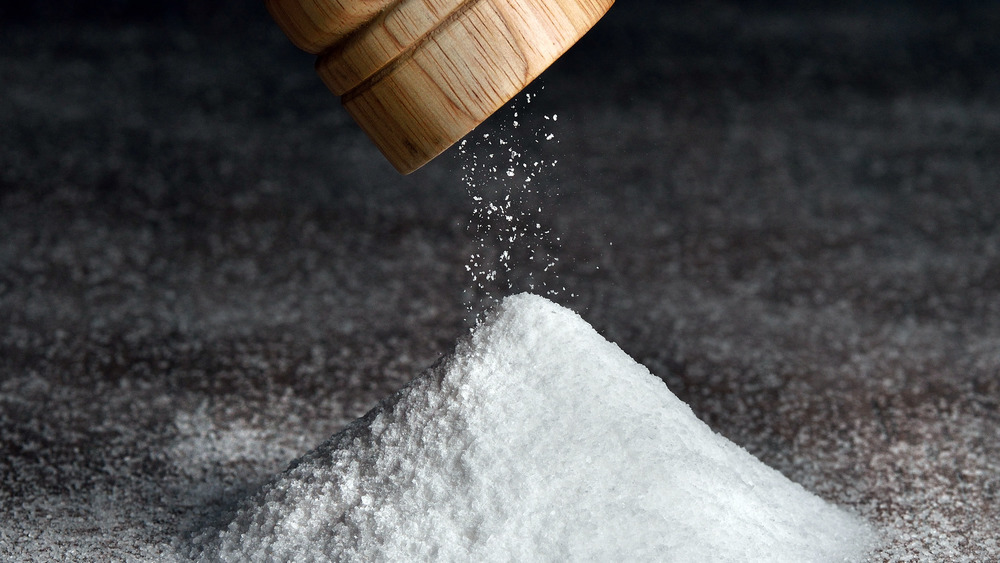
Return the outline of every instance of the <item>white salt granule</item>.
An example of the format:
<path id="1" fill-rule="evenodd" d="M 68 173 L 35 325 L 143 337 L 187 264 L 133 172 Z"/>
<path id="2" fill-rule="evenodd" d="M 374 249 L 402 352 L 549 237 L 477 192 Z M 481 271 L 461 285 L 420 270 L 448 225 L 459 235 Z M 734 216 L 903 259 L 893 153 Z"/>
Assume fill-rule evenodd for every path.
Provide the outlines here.
<path id="1" fill-rule="evenodd" d="M 862 521 L 814 496 L 714 432 L 656 378 L 572 312 L 538 296 L 523 294 L 508 298 L 450 356 L 300 460 L 247 503 L 202 555 L 206 560 L 457 561 L 548 561 L 805 562 L 862 560 L 872 535 Z"/>
<path id="2" fill-rule="evenodd" d="M 463 180 L 473 201 L 473 212 L 467 227 L 475 246 L 468 256 L 468 273 L 472 284 L 467 293 L 466 306 L 470 320 L 478 321 L 486 310 L 498 303 L 501 296 L 524 291 L 555 294 L 556 281 L 550 271 L 555 264 L 554 256 L 561 247 L 552 238 L 552 229 L 541 226 L 549 224 L 541 204 L 552 199 L 559 190 L 549 181 L 556 163 L 545 158 L 541 146 L 552 141 L 556 136 L 547 131 L 545 124 L 532 120 L 527 131 L 519 130 L 520 107 L 530 105 L 533 97 L 526 94 L 523 98 L 512 102 L 508 109 L 513 112 L 512 120 L 499 122 L 499 129 L 483 136 L 462 141 L 457 152 Z M 544 116 L 545 120 L 554 121 L 554 117 Z"/>

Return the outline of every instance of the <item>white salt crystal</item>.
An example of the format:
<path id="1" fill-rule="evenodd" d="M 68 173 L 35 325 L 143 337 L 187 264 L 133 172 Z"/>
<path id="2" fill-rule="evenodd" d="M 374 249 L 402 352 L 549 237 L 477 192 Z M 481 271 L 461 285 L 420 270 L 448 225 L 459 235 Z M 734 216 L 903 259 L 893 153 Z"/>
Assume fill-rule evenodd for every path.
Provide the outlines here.
<path id="1" fill-rule="evenodd" d="M 871 535 L 862 521 L 817 498 L 711 430 L 657 378 L 600 335 L 574 313 L 540 297 L 524 294 L 508 298 L 452 355 L 296 463 L 249 502 L 204 553 L 206 560 L 467 561 L 752 561 L 789 562 L 862 560 Z"/>

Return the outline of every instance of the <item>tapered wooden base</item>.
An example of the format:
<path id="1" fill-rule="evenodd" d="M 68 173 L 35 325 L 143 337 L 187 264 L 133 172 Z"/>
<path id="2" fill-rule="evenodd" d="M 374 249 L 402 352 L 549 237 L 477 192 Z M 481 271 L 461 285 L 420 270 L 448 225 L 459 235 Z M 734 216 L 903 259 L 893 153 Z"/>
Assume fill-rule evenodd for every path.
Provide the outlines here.
<path id="1" fill-rule="evenodd" d="M 451 146 L 518 93 L 570 47 L 605 14 L 615 0 L 398 0 L 370 0 L 359 2 L 360 6 L 344 6 L 344 0 L 268 0 L 268 7 L 277 22 L 298 46 L 320 54 L 315 68 L 330 90 L 341 96 L 344 105 L 396 169 L 405 174 L 417 169 Z"/>

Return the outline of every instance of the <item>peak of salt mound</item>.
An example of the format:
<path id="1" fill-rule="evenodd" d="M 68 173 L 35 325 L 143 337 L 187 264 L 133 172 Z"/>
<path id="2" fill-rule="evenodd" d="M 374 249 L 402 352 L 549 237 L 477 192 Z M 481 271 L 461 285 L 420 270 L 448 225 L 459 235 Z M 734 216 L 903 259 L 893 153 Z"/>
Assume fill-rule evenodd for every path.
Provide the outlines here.
<path id="1" fill-rule="evenodd" d="M 205 558 L 228 560 L 354 560 L 567 561 L 571 560 L 740 561 L 860 561 L 871 535 L 863 522 L 817 498 L 711 430 L 657 378 L 600 335 L 574 313 L 540 297 L 524 294 L 508 298 L 453 354 L 300 460 L 249 501 L 205 552 Z"/>

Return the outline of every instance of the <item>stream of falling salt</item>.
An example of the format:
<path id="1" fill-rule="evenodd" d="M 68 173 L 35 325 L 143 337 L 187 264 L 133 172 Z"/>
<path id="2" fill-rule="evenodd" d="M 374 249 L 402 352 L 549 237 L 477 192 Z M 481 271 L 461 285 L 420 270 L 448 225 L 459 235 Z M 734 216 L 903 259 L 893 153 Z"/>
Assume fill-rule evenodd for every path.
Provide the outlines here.
<path id="1" fill-rule="evenodd" d="M 472 281 L 466 305 L 471 320 L 478 323 L 484 313 L 509 294 L 524 291 L 550 296 L 557 295 L 566 288 L 559 286 L 555 271 L 561 242 L 546 217 L 549 204 L 556 194 L 552 174 L 558 160 L 545 156 L 544 144 L 558 142 L 548 128 L 559 119 L 557 114 L 543 116 L 544 120 L 530 119 L 526 112 L 536 94 L 526 93 L 519 97 L 507 108 L 506 117 L 496 131 L 475 133 L 460 142 L 458 154 L 461 161 L 462 179 L 473 202 L 473 213 L 468 228 L 475 244 L 465 267 Z"/>

